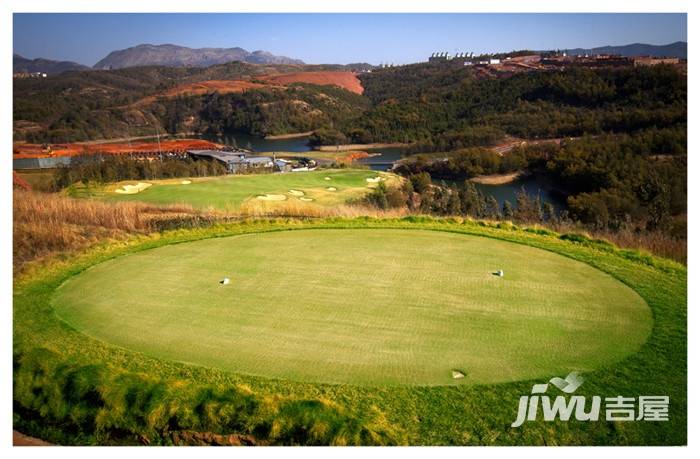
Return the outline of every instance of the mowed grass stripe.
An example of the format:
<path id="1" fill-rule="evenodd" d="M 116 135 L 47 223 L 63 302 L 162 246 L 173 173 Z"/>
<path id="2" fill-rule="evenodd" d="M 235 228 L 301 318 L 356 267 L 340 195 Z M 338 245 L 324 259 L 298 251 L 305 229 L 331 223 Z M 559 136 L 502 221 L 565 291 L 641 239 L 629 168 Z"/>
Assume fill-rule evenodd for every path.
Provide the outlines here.
<path id="1" fill-rule="evenodd" d="M 125 185 L 134 184 L 139 181 L 120 182 L 107 187 L 95 196 L 112 201 L 140 201 L 162 205 L 173 204 L 186 204 L 201 209 L 237 210 L 246 201 L 255 200 L 258 195 L 273 194 L 286 195 L 286 200 L 277 202 L 273 201 L 263 201 L 266 206 L 282 205 L 289 202 L 297 202 L 308 205 L 331 206 L 339 205 L 368 193 L 371 185 L 366 179 L 381 175 L 391 182 L 399 180 L 396 175 L 367 170 L 338 169 L 288 173 L 237 175 L 189 179 L 190 184 L 182 184 L 183 179 L 146 181 L 153 185 L 138 194 L 120 194 L 113 191 Z M 304 195 L 296 195 L 289 190 L 301 191 Z M 301 200 L 302 197 L 314 200 L 309 202 Z M 328 187 L 334 187 L 336 191 L 327 191 Z"/>
<path id="2" fill-rule="evenodd" d="M 435 385 L 489 383 L 526 379 L 578 369 L 591 370 L 623 358 L 639 348 L 648 335 L 652 322 L 649 308 L 635 292 L 611 277 L 585 264 L 543 250 L 492 239 L 432 231 L 379 229 L 367 230 L 319 229 L 255 234 L 172 245 L 126 256 L 97 265 L 65 283 L 53 297 L 57 314 L 74 327 L 96 338 L 161 358 L 187 362 L 245 374 L 301 381 L 338 383 Z M 451 379 L 451 369 L 465 370 L 467 378 L 456 381 Z M 224 287 L 217 282 L 226 275 L 233 281 Z M 491 274 L 498 269 L 506 270 L 503 279 Z"/>

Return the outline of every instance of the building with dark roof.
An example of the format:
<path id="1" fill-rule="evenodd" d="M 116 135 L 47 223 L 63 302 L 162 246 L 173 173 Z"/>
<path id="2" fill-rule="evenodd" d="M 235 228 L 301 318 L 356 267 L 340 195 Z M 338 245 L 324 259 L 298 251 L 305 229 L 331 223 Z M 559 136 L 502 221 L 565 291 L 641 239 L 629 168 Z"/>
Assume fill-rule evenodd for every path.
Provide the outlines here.
<path id="1" fill-rule="evenodd" d="M 272 168 L 274 165 L 272 158 L 264 156 L 248 156 L 244 151 L 232 151 L 204 150 L 188 150 L 187 155 L 196 160 L 215 160 L 222 163 L 226 166 L 228 173 L 234 173 L 253 168 Z"/>

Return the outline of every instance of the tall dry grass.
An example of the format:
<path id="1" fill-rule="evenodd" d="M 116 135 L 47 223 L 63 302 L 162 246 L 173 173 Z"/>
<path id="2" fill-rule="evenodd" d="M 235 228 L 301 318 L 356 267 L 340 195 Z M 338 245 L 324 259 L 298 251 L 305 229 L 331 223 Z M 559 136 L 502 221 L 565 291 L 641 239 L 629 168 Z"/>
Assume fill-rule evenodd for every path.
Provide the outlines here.
<path id="1" fill-rule="evenodd" d="M 345 204 L 332 207 L 325 207 L 313 204 L 295 200 L 291 201 L 273 202 L 254 200 L 250 200 L 243 203 L 235 215 L 241 217 L 288 217 L 311 218 L 327 218 L 334 217 L 351 218 L 363 216 L 392 218 L 405 216 L 409 213 L 407 208 L 397 208 L 385 210 L 381 210 L 374 207 L 357 204 Z"/>
<path id="2" fill-rule="evenodd" d="M 646 251 L 658 256 L 675 260 L 683 264 L 687 264 L 687 238 L 681 238 L 673 237 L 663 231 L 655 231 L 638 233 L 626 230 L 614 232 L 609 231 L 592 233 L 592 237 L 605 239 L 618 246 L 618 247 Z"/>
<path id="3" fill-rule="evenodd" d="M 579 223 L 567 223 L 543 224 L 539 223 L 536 225 L 561 233 L 576 233 L 585 235 L 593 239 L 604 239 L 621 248 L 644 251 L 660 257 L 671 259 L 684 264 L 687 264 L 687 237 L 684 232 L 675 228 L 673 230 L 637 231 L 633 229 L 609 230 L 597 230 L 589 228 Z M 684 224 L 681 220 L 680 227 L 682 228 Z"/>
<path id="4" fill-rule="evenodd" d="M 113 204 L 90 200 L 73 199 L 57 194 L 51 194 L 20 190 L 15 190 L 13 194 L 13 264 L 16 270 L 28 261 L 62 252 L 77 250 L 103 240 L 120 239 L 135 233 L 147 233 L 159 229 L 167 220 L 200 217 L 200 213 L 184 206 L 170 207 L 159 207 L 138 203 L 117 203 Z"/>
<path id="5" fill-rule="evenodd" d="M 218 221 L 240 218 L 277 217 L 304 218 L 352 218 L 366 216 L 381 218 L 395 218 L 412 214 L 406 207 L 383 210 L 358 204 L 325 207 L 300 201 L 271 202 L 252 200 L 246 202 L 234 213 L 201 212 L 185 205 L 160 207 L 141 203 L 107 203 L 93 200 L 68 198 L 62 195 L 20 190 L 15 190 L 13 196 L 13 264 L 17 272 L 28 261 L 82 249 L 101 241 L 122 239 L 131 234 L 145 234 L 156 231 L 209 224 Z M 590 231 L 580 226 L 556 224 L 543 226 L 561 233 L 574 232 L 589 234 L 593 238 L 605 239 L 621 247 L 647 251 L 653 254 L 685 263 L 687 258 L 687 240 L 663 232 L 605 231 Z"/>

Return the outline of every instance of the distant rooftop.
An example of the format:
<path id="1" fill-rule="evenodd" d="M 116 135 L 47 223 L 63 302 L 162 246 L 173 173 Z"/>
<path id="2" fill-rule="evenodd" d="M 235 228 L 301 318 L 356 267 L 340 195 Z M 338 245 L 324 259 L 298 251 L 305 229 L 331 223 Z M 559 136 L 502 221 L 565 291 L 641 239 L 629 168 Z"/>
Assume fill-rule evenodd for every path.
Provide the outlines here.
<path id="1" fill-rule="evenodd" d="M 188 150 L 189 154 L 200 157 L 208 157 L 213 158 L 226 163 L 240 163 L 244 161 L 246 157 L 245 152 L 234 152 L 214 150 Z"/>
<path id="2" fill-rule="evenodd" d="M 264 156 L 247 156 L 246 152 L 240 151 L 235 152 L 214 150 L 188 150 L 188 153 L 194 156 L 212 158 L 228 164 L 263 164 L 272 162 L 272 158 Z"/>

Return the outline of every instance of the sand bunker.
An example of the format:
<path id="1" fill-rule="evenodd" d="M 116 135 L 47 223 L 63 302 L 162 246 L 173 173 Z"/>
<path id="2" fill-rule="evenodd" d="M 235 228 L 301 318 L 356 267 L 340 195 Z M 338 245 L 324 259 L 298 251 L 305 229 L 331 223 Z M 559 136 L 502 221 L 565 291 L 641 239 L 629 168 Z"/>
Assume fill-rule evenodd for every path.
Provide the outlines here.
<path id="1" fill-rule="evenodd" d="M 258 195 L 257 198 L 258 200 L 269 201 L 283 201 L 287 199 L 288 198 L 284 195 L 280 194 L 267 194 L 263 195 Z"/>
<path id="2" fill-rule="evenodd" d="M 289 194 L 290 194 L 294 196 L 304 196 L 305 193 L 302 191 L 290 189 L 289 191 L 288 189 Z"/>
<path id="3" fill-rule="evenodd" d="M 463 379 L 465 376 L 466 375 L 462 372 L 458 370 L 452 370 L 452 378 L 455 379 Z"/>
<path id="4" fill-rule="evenodd" d="M 140 182 L 134 185 L 124 185 L 120 188 L 115 190 L 116 193 L 123 194 L 136 194 L 146 189 L 152 185 L 147 183 Z"/>
<path id="5" fill-rule="evenodd" d="M 378 183 L 378 182 L 386 180 L 385 178 L 381 177 L 377 176 L 379 177 L 370 178 L 366 178 L 366 181 L 369 183 Z"/>
<path id="6" fill-rule="evenodd" d="M 337 191 L 337 188 L 335 187 L 327 187 L 326 190 L 329 191 Z"/>
<path id="7" fill-rule="evenodd" d="M 184 180 L 180 182 L 182 183 L 180 184 L 187 185 L 193 183 L 189 180 Z"/>
<path id="8" fill-rule="evenodd" d="M 311 199 L 313 198 L 303 197 L 298 198 L 302 201 L 309 202 L 313 201 L 313 199 Z"/>
<path id="9" fill-rule="evenodd" d="M 331 180 L 331 177 L 326 176 L 325 178 L 324 176 L 324 180 L 328 181 Z"/>

